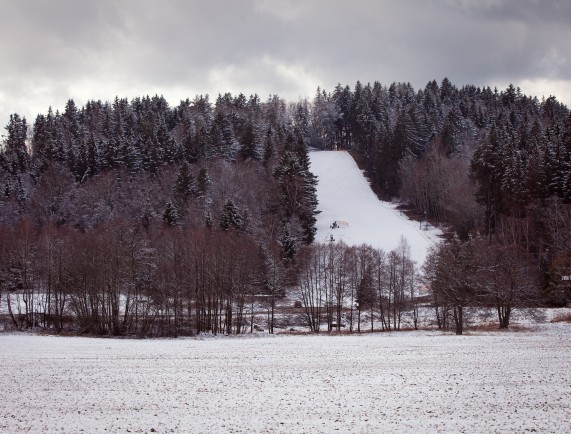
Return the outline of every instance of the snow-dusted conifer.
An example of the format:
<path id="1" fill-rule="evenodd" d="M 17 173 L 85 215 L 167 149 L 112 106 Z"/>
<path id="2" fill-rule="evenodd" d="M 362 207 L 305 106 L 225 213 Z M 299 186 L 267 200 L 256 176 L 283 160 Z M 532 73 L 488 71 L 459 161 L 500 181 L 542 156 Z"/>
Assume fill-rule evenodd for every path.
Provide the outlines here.
<path id="1" fill-rule="evenodd" d="M 189 165 L 185 160 L 181 165 L 177 174 L 177 177 L 172 188 L 172 192 L 175 199 L 178 204 L 182 204 L 187 202 L 191 196 L 196 195 L 196 187 L 194 178 L 190 170 Z"/>
<path id="2" fill-rule="evenodd" d="M 178 212 L 176 207 L 171 201 L 167 201 L 165 208 L 162 218 L 164 223 L 170 227 L 178 225 L 180 220 Z"/>
<path id="3" fill-rule="evenodd" d="M 243 229 L 244 225 L 244 220 L 238 211 L 237 207 L 232 199 L 228 199 L 225 203 L 221 214 L 220 221 L 220 225 L 221 229 L 226 230 L 233 228 L 239 230 Z"/>

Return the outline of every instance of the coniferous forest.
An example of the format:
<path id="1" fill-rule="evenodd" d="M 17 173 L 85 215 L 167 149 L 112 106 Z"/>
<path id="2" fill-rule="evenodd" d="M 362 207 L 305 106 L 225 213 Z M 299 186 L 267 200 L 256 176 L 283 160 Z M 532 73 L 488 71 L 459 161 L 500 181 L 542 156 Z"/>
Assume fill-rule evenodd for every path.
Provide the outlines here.
<path id="1" fill-rule="evenodd" d="M 453 327 L 461 334 L 465 308 L 483 304 L 496 308 L 500 327 L 508 327 L 512 308 L 565 305 L 571 298 L 571 114 L 554 96 L 542 100 L 524 95 L 511 84 L 506 90 L 453 85 L 447 78 L 416 91 L 409 83 L 339 85 L 330 90 L 318 89 L 313 99 L 289 103 L 274 95 L 263 101 L 257 96 L 222 94 L 213 101 L 203 94 L 172 108 L 162 96 L 116 99 L 112 102 L 90 101 L 80 108 L 70 99 L 62 111 L 39 114 L 32 124 L 17 114 L 11 115 L 0 152 L 0 303 L 10 308 L 6 320 L 15 328 L 44 327 L 48 329 L 115 335 L 166 336 L 204 332 L 240 333 L 254 329 L 250 306 L 258 296 L 267 306 L 269 330 L 273 331 L 275 303 L 289 288 L 317 286 L 316 269 L 334 284 L 323 312 L 312 310 L 320 303 L 304 298 L 305 321 L 316 332 L 323 314 L 330 330 L 340 327 L 342 301 L 350 296 L 358 301 L 356 316 L 367 310 L 379 316 L 384 329 L 400 328 L 400 310 L 416 309 L 413 279 L 429 289 L 438 327 Z M 447 227 L 447 240 L 432 250 L 418 279 L 405 250 L 387 255 L 366 248 L 330 247 L 314 244 L 316 215 L 319 210 L 308 154 L 310 148 L 349 150 L 371 181 L 372 187 L 382 199 L 398 199 L 410 213 Z M 327 260 L 342 264 L 327 274 Z M 16 297 L 18 312 L 11 309 Z"/>

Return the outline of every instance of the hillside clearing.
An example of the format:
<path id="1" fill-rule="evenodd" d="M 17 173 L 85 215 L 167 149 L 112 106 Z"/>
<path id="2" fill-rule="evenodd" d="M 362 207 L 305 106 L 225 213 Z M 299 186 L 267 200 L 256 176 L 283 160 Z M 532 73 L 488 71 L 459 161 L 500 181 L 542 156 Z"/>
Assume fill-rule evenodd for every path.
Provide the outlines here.
<path id="1" fill-rule="evenodd" d="M 441 231 L 423 222 L 412 221 L 399 211 L 394 203 L 380 201 L 371 189 L 366 179 L 349 153 L 345 151 L 310 151 L 311 171 L 318 177 L 317 194 L 319 204 L 318 208 L 321 212 L 317 217 L 317 227 L 316 242 L 330 242 L 332 235 L 335 242 L 341 241 L 348 245 L 368 244 L 374 247 L 388 251 L 397 248 L 402 236 L 406 239 L 411 248 L 411 256 L 420 266 L 424 262 L 428 248 L 440 239 Z M 333 222 L 341 223 L 334 229 L 330 228 Z"/>

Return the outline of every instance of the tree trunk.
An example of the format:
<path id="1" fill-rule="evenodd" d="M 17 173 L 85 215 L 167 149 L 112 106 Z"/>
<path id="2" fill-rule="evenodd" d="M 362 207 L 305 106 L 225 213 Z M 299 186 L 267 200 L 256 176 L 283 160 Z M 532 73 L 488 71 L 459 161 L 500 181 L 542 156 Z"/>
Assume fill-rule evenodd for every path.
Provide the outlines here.
<path id="1" fill-rule="evenodd" d="M 500 303 L 498 303 L 497 307 L 499 322 L 499 328 L 502 329 L 508 329 L 509 327 L 510 318 L 511 314 L 511 306 L 506 304 Z"/>
<path id="2" fill-rule="evenodd" d="M 454 309 L 455 331 L 456 335 L 462 335 L 463 333 L 463 306 L 459 305 L 454 307 Z"/>

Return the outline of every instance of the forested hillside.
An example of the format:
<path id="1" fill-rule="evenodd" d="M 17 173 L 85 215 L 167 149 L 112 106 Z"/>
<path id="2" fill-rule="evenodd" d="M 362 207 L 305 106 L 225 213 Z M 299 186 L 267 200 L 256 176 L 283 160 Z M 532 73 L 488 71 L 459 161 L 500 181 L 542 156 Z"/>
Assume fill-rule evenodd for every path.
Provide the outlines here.
<path id="1" fill-rule="evenodd" d="M 242 330 L 234 317 L 237 303 L 243 310 L 244 294 L 283 290 L 284 282 L 276 290 L 272 281 L 285 279 L 285 267 L 303 245 L 314 241 L 316 208 L 315 183 L 307 158 L 309 142 L 306 105 L 287 105 L 276 96 L 263 103 L 255 96 L 224 94 L 213 104 L 203 95 L 171 109 L 162 97 L 144 97 L 129 101 L 116 98 L 113 103 L 91 101 L 79 109 L 71 99 L 63 111 L 38 115 L 31 130 L 18 114 L 11 116 L 0 158 L 2 193 L 0 204 L 0 276 L 3 302 L 19 296 L 23 313 L 10 312 L 13 322 L 26 327 L 38 325 L 37 312 L 43 312 L 41 325 L 62 328 L 65 316 L 79 317 L 85 331 L 106 333 L 177 334 L 179 317 L 190 305 L 183 306 L 181 290 L 192 307 L 194 331 Z M 160 330 L 148 330 L 157 317 L 169 319 Z"/>
<path id="2" fill-rule="evenodd" d="M 568 109 L 553 96 L 543 100 L 524 95 L 512 85 L 502 91 L 468 85 L 458 88 L 445 78 L 440 84 L 433 80 L 416 92 L 409 83 L 394 83 L 387 87 L 378 83 L 363 85 L 358 81 L 353 89 L 339 85 L 331 92 L 318 90 L 312 105 L 312 143 L 318 147 L 351 149 L 371 180 L 376 191 L 384 198 L 397 198 L 423 217 L 446 223 L 459 238 L 456 242 L 465 250 L 477 250 L 463 265 L 453 264 L 443 256 L 451 245 L 443 244 L 431 263 L 443 276 L 455 265 L 455 274 L 467 279 L 453 287 L 451 276 L 435 278 L 430 286 L 449 295 L 451 303 L 466 297 L 465 305 L 472 305 L 485 294 L 500 290 L 494 297 L 500 305 L 507 299 L 522 302 L 522 294 L 529 287 L 544 289 L 544 302 L 562 304 L 571 298 L 571 116 Z M 485 237 L 494 254 L 482 255 L 482 244 L 467 239 Z M 483 263 L 483 256 L 497 258 L 491 263 Z M 488 272 L 490 281 L 482 278 Z"/>
<path id="3" fill-rule="evenodd" d="M 284 226 L 306 243 L 313 240 L 313 209 L 315 205 L 313 182 L 307 166 L 307 147 L 309 142 L 303 112 L 289 114 L 284 102 L 275 97 L 262 104 L 256 95 L 247 100 L 242 94 L 236 97 L 227 94 L 218 98 L 214 107 L 206 96 L 184 101 L 172 110 L 162 97 L 138 98 L 130 102 L 116 98 L 112 104 L 92 100 L 79 109 L 71 99 L 66 105 L 65 111 L 38 115 L 29 135 L 26 121 L 16 114 L 11 117 L 6 141 L 1 157 L 3 193 L 2 208 L 2 223 L 12 225 L 27 214 L 39 225 L 50 222 L 59 226 L 68 224 L 82 231 L 92 229 L 112 219 L 140 222 L 146 229 L 155 221 L 189 226 L 217 225 L 223 213 L 233 213 L 234 220 L 221 223 L 225 230 L 230 224 L 245 232 L 263 232 L 262 216 L 269 214 L 279 215 Z M 299 181 L 305 186 L 304 193 L 288 197 L 290 185 Z"/>
<path id="4" fill-rule="evenodd" d="M 439 86 L 434 80 L 423 89 L 415 91 L 410 84 L 394 83 L 388 87 L 378 83 L 363 85 L 358 81 L 353 90 L 339 85 L 330 94 L 319 89 L 312 105 L 313 146 L 329 148 L 340 147 L 355 150 L 380 194 L 389 198 L 397 196 L 410 201 L 418 211 L 436 219 L 468 224 L 473 228 L 479 223 L 478 209 L 469 208 L 473 215 L 457 216 L 457 200 L 467 200 L 472 196 L 485 206 L 487 224 L 493 225 L 499 214 L 522 215 L 522 206 L 533 200 L 557 196 L 567 202 L 571 200 L 571 167 L 569 161 L 571 149 L 571 120 L 568 109 L 553 97 L 540 101 L 535 97 L 527 97 L 511 85 L 504 91 L 466 86 L 458 89 L 445 78 Z M 474 188 L 466 178 L 471 174 L 478 183 Z"/>
<path id="5" fill-rule="evenodd" d="M 254 293 L 267 296 L 273 313 L 275 299 L 296 282 L 316 250 L 302 248 L 314 241 L 317 204 L 316 181 L 309 164 L 308 147 L 350 150 L 382 198 L 398 198 L 423 218 L 446 224 L 457 237 L 432 252 L 424 271 L 444 319 L 482 300 L 509 311 L 513 306 L 543 303 L 562 304 L 570 298 L 571 252 L 571 122 L 570 111 L 553 97 L 540 101 L 511 86 L 502 91 L 468 86 L 458 88 L 445 79 L 415 91 L 409 83 L 338 85 L 333 91 L 318 90 L 313 100 L 287 104 L 275 95 L 262 102 L 258 96 L 220 94 L 214 103 L 202 95 L 171 108 L 163 96 L 117 99 L 112 102 L 90 101 L 80 108 L 70 99 L 62 112 L 39 114 L 31 126 L 16 113 L 10 117 L 0 155 L 0 301 L 18 297 L 19 312 L 9 312 L 15 327 L 43 326 L 61 329 L 70 318 L 78 319 L 81 331 L 112 334 L 173 335 L 186 331 L 241 332 L 247 324 L 245 305 Z M 352 278 L 355 288 L 372 278 L 363 266 Z M 371 306 L 383 303 L 380 279 L 377 293 L 371 294 Z M 457 255 L 447 255 L 453 246 Z"/>

